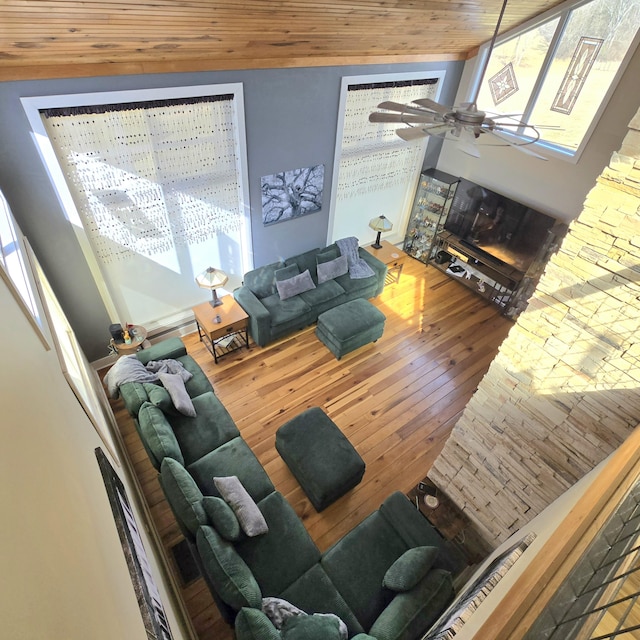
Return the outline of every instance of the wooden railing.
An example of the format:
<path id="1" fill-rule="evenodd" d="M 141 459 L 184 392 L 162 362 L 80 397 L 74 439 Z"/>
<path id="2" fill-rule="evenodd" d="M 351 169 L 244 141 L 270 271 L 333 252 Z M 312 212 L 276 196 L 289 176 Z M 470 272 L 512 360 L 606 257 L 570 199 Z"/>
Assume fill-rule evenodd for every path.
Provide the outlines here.
<path id="1" fill-rule="evenodd" d="M 543 610 L 549 604 L 568 575 L 631 488 L 640 478 L 640 427 L 637 427 L 629 437 L 609 459 L 595 479 L 557 528 L 538 554 L 536 561 L 530 564 L 526 572 L 519 576 L 510 590 L 494 609 L 474 637 L 489 640 L 517 640 L 524 637 Z"/>

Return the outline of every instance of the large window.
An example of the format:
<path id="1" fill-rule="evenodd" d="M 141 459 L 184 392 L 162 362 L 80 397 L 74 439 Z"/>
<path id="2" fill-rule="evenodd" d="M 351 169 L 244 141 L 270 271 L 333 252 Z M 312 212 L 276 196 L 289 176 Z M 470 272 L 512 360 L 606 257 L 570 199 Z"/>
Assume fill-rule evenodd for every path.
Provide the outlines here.
<path id="1" fill-rule="evenodd" d="M 523 120 L 539 128 L 543 142 L 566 157 L 578 157 L 630 57 L 637 46 L 640 23 L 640 0 L 585 0 L 568 3 L 499 42 L 494 49 L 479 93 L 478 106 L 485 111 L 522 115 Z"/>
<path id="2" fill-rule="evenodd" d="M 97 94 L 50 96 L 22 99 L 34 130 L 36 142 L 52 176 L 68 218 L 76 233 L 113 322 L 142 324 L 151 331 L 174 325 L 191 316 L 189 309 L 206 298 L 206 293 L 196 285 L 195 276 L 209 267 L 221 268 L 229 274 L 230 287 L 239 285 L 243 273 L 252 268 L 241 84 L 233 84 Z"/>
<path id="3" fill-rule="evenodd" d="M 14 220 L 7 201 L 0 191 L 0 275 L 7 285 L 46 348 L 49 348 L 42 330 L 43 323 L 41 310 L 34 295 L 34 285 L 24 256 L 26 244 Z"/>

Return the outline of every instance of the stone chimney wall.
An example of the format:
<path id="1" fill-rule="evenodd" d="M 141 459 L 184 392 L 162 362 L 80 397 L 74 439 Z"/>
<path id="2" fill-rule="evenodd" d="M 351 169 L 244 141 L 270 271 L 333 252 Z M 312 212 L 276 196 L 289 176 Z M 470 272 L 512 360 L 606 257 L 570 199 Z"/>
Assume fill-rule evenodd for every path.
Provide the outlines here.
<path id="1" fill-rule="evenodd" d="M 548 506 L 551 502 L 618 447 L 640 420 L 640 110 L 633 120 L 623 144 L 588 195 L 581 215 L 572 223 L 559 251 L 552 256 L 525 312 L 520 315 L 428 475 L 470 518 L 476 530 L 494 548 Z"/>

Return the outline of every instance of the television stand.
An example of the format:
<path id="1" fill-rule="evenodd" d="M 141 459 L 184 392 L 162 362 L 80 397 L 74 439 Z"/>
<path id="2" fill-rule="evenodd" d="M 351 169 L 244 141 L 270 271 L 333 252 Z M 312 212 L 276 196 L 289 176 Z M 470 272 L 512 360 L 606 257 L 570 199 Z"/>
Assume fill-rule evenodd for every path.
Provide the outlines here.
<path id="1" fill-rule="evenodd" d="M 455 278 L 463 284 L 502 309 L 505 315 L 514 317 L 511 312 L 514 302 L 518 297 L 521 286 L 527 279 L 525 273 L 499 260 L 491 258 L 488 254 L 472 246 L 456 235 L 446 230 L 437 235 L 435 257 L 430 261 L 431 265 L 450 276 Z M 441 250 L 453 257 L 453 261 L 438 263 L 437 256 Z M 462 269 L 450 269 L 456 265 Z"/>

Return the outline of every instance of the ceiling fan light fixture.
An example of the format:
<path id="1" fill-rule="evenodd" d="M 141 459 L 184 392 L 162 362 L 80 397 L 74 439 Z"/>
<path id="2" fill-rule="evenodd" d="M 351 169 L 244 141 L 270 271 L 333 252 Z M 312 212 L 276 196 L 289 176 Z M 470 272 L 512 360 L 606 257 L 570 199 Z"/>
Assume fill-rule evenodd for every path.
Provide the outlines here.
<path id="1" fill-rule="evenodd" d="M 379 104 L 377 108 L 386 110 L 387 113 L 376 112 L 369 115 L 370 122 L 401 122 L 408 127 L 395 130 L 396 134 L 405 141 L 412 141 L 430 136 L 448 140 L 457 140 L 459 149 L 475 157 L 481 157 L 475 147 L 480 145 L 493 146 L 509 146 L 520 148 L 532 144 L 540 139 L 540 135 L 536 128 L 511 114 L 506 115 L 494 114 L 489 115 L 477 107 L 477 101 L 481 85 L 484 79 L 508 0 L 504 0 L 480 74 L 480 78 L 470 102 L 461 103 L 457 108 L 443 105 L 429 98 L 416 99 L 409 105 L 388 101 Z M 529 155 L 540 159 L 547 160 L 543 156 L 528 149 Z M 511 131 L 505 127 L 510 127 L 515 130 Z M 495 134 L 490 136 L 482 134 Z"/>

